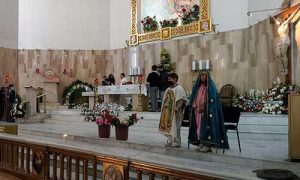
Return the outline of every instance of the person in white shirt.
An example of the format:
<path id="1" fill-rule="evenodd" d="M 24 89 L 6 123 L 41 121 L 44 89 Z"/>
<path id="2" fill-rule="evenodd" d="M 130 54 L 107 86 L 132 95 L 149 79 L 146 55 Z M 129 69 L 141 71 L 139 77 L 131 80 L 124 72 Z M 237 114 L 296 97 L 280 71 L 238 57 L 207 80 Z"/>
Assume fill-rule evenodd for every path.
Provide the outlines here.
<path id="1" fill-rule="evenodd" d="M 126 85 L 128 81 L 126 77 L 125 78 L 125 73 L 121 73 L 120 77 L 121 81 L 120 85 Z"/>

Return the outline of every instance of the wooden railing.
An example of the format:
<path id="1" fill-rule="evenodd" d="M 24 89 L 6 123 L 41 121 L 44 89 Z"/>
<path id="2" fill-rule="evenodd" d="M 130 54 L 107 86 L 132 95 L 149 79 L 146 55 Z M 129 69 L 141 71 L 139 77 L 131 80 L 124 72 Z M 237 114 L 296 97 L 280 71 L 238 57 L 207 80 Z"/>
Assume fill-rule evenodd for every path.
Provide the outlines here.
<path id="1" fill-rule="evenodd" d="M 37 113 L 38 113 L 42 112 L 40 110 L 40 100 L 44 101 L 43 102 L 43 113 L 46 113 L 46 94 L 42 94 L 36 97 L 37 106 L 36 104 L 37 109 Z"/>
<path id="2" fill-rule="evenodd" d="M 0 137 L 0 171 L 17 176 L 23 179 L 38 179 L 69 180 L 73 179 L 77 180 L 82 179 L 84 180 L 91 179 L 95 180 L 100 179 L 107 179 L 112 178 L 116 180 L 122 180 L 135 179 L 139 180 L 146 179 L 152 180 L 157 179 L 162 179 L 166 180 L 171 179 L 193 179 L 197 180 L 204 179 L 218 179 L 214 177 L 188 172 L 167 167 L 158 166 L 150 163 L 135 161 L 131 161 L 126 159 L 102 155 L 98 155 L 91 153 L 86 153 L 76 149 L 51 146 L 33 142 L 26 142 L 16 139 Z"/>

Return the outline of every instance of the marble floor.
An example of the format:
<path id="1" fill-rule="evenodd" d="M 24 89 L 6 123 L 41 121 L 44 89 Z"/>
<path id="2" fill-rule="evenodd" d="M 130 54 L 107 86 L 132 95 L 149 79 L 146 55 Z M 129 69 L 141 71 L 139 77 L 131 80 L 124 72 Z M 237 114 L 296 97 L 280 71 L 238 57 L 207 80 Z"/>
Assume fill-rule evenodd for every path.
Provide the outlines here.
<path id="1" fill-rule="evenodd" d="M 19 135 L 25 138 L 33 139 L 38 137 L 39 140 L 50 141 L 59 140 L 65 143 L 86 143 L 111 149 L 122 148 L 129 152 L 136 151 L 143 154 L 143 160 L 152 161 L 156 162 L 160 159 L 159 157 L 164 156 L 164 160 L 168 158 L 171 162 L 176 161 L 188 162 L 192 164 L 200 161 L 204 164 L 210 162 L 209 168 L 216 171 L 215 164 L 222 166 L 225 164 L 231 164 L 227 169 L 231 169 L 233 172 L 236 167 L 239 171 L 246 173 L 250 180 L 254 178 L 252 170 L 264 168 L 282 168 L 290 170 L 300 176 L 300 164 L 296 163 L 287 162 L 288 156 L 288 136 L 286 131 L 277 131 L 276 128 L 285 129 L 287 124 L 287 116 L 277 116 L 270 117 L 257 114 L 245 114 L 241 116 L 240 125 L 247 127 L 249 123 L 253 126 L 252 129 L 246 128 L 240 132 L 240 136 L 242 152 L 239 152 L 236 133 L 232 132 L 228 132 L 230 146 L 230 150 L 227 150 L 224 155 L 221 151 L 214 151 L 211 153 L 202 153 L 194 151 L 195 147 L 191 146 L 188 150 L 187 138 L 188 130 L 185 126 L 181 129 L 182 143 L 182 148 L 165 148 L 164 145 L 166 139 L 163 135 L 159 133 L 157 129 L 159 121 L 160 113 L 139 113 L 143 118 L 135 125 L 130 127 L 129 137 L 128 141 L 118 141 L 114 140 L 114 128 L 112 128 L 111 137 L 108 139 L 102 139 L 98 138 L 98 130 L 95 122 L 85 122 L 79 111 L 54 111 L 49 112 L 51 116 L 42 123 L 25 123 L 19 124 Z M 265 127 L 271 129 L 269 133 L 258 132 L 255 124 L 260 127 L 262 119 L 270 120 L 267 119 L 279 119 L 277 124 L 271 123 Z M 68 134 L 67 138 L 63 139 L 64 134 Z M 255 117 L 258 120 L 250 120 Z M 123 113 L 124 116 L 129 113 Z M 228 173 L 229 171 L 223 172 Z"/>

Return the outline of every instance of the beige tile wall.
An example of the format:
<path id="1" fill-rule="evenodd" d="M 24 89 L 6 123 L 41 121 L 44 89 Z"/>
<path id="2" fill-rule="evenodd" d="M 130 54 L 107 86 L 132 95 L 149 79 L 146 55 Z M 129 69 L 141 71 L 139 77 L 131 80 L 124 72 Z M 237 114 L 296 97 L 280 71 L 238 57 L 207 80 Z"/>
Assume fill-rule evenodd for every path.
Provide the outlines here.
<path id="1" fill-rule="evenodd" d="M 0 87 L 5 86 L 7 87 L 10 83 L 15 84 L 15 85 L 17 89 L 18 79 L 18 51 L 14 49 L 9 49 L 0 47 Z M 6 85 L 6 77 L 8 74 L 9 80 L 8 78 L 8 82 Z"/>
<path id="2" fill-rule="evenodd" d="M 175 40 L 140 45 L 138 48 L 138 60 L 140 65 L 144 68 L 142 72 L 146 75 L 151 71 L 151 65 L 160 63 L 160 53 L 162 48 L 166 48 L 171 55 L 172 61 L 176 63 L 176 71 L 179 75 L 179 82 L 187 91 L 191 89 L 193 76 L 191 70 L 191 64 L 192 60 L 209 59 L 212 63 L 212 76 L 219 88 L 228 83 L 233 84 L 239 92 L 247 91 L 252 88 L 265 89 L 271 87 L 273 80 L 280 74 L 277 66 L 275 49 L 277 34 L 273 24 L 267 20 L 247 29 L 226 32 L 213 34 L 201 35 Z M 77 79 L 81 80 L 85 82 L 92 83 L 96 77 L 100 78 L 113 72 L 118 84 L 120 72 L 128 73 L 130 67 L 128 49 L 119 49 L 115 50 L 71 50 L 67 51 L 57 50 L 44 50 L 40 51 L 32 50 L 19 50 L 18 57 L 14 55 L 15 50 L 6 50 L 5 53 L 15 57 L 8 68 L 1 68 L 16 74 L 12 69 L 18 68 L 19 90 L 20 94 L 24 95 L 23 87 L 28 85 L 39 86 L 43 87 L 43 77 L 46 69 L 51 68 L 56 72 L 61 81 L 59 91 L 60 96 L 64 88 Z M 40 68 L 40 74 L 35 73 L 36 68 Z M 18 66 L 12 64 L 18 58 Z M 62 74 L 64 69 L 69 73 L 66 75 Z M 2 50 L 0 58 L 5 57 Z M 6 54 L 6 62 L 9 62 Z"/>

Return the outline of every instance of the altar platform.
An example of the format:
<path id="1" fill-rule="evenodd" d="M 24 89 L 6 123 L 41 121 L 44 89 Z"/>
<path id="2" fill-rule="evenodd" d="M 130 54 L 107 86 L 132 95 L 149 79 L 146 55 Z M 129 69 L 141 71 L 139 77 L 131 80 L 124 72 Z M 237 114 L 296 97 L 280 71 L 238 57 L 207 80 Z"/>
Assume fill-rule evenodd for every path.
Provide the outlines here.
<path id="1" fill-rule="evenodd" d="M 268 115 L 253 113 L 243 113 L 241 117 L 239 127 L 242 152 L 240 153 L 238 148 L 236 132 L 228 132 L 230 146 L 230 150 L 227 150 L 224 155 L 220 149 L 217 153 L 214 149 L 212 153 L 202 153 L 194 151 L 195 147 L 192 145 L 188 151 L 187 142 L 188 128 L 183 127 L 181 131 L 182 139 L 182 148 L 165 148 L 164 145 L 166 138 L 158 132 L 158 126 L 160 113 L 154 113 L 146 112 L 138 113 L 139 117 L 144 117 L 135 125 L 130 127 L 129 136 L 128 141 L 116 141 L 113 127 L 110 139 L 102 139 L 98 138 L 98 129 L 94 122 L 85 122 L 79 111 L 63 110 L 60 111 L 52 111 L 48 113 L 52 116 L 41 123 L 33 123 L 19 124 L 19 136 L 29 139 L 35 139 L 49 142 L 54 142 L 59 141 L 63 143 L 81 146 L 101 147 L 102 151 L 109 148 L 109 155 L 113 152 L 119 152 L 117 149 L 128 152 L 137 152 L 145 155 L 144 161 L 153 161 L 158 164 L 163 164 L 167 163 L 178 168 L 186 169 L 188 167 L 193 167 L 199 171 L 204 171 L 208 170 L 212 173 L 218 174 L 218 176 L 227 179 L 254 179 L 255 175 L 251 170 L 270 168 L 289 169 L 300 177 L 300 163 L 296 163 L 288 162 L 288 139 L 287 128 L 288 117 L 285 115 Z M 64 134 L 69 135 L 63 140 Z M 128 114 L 131 112 L 124 112 L 123 115 Z M 182 162 L 178 164 L 172 164 L 176 162 Z M 121 154 L 115 154 L 116 157 Z"/>

